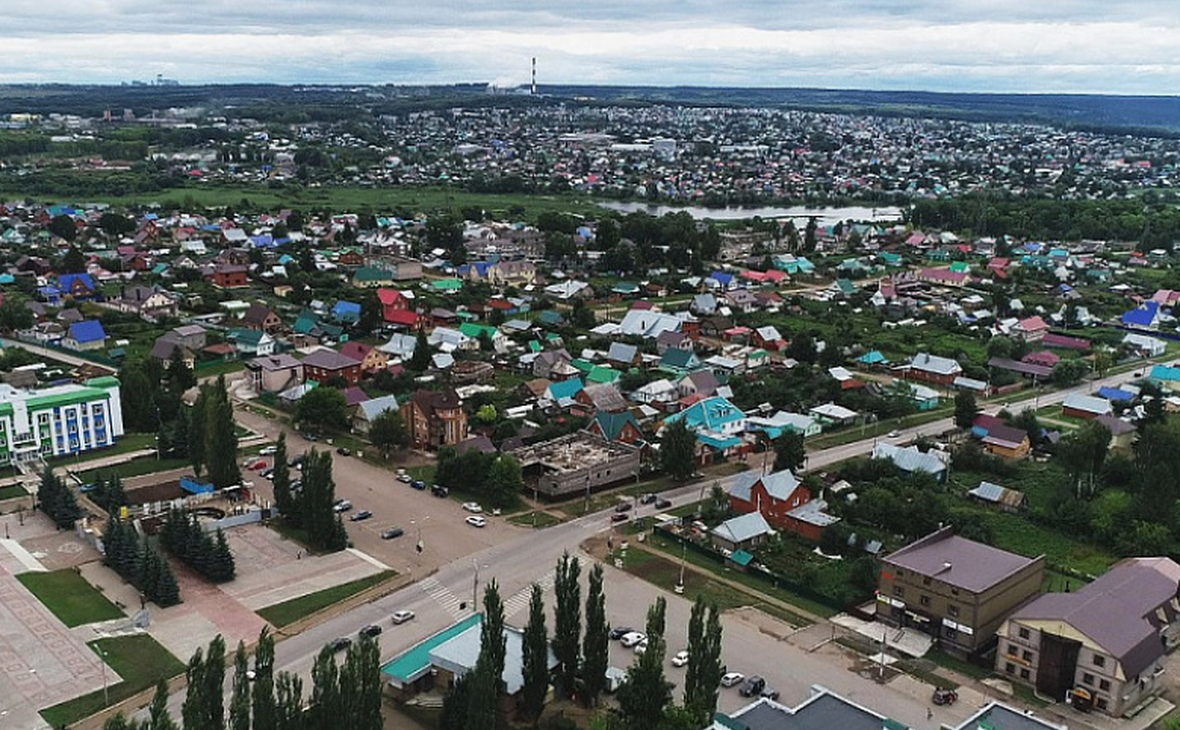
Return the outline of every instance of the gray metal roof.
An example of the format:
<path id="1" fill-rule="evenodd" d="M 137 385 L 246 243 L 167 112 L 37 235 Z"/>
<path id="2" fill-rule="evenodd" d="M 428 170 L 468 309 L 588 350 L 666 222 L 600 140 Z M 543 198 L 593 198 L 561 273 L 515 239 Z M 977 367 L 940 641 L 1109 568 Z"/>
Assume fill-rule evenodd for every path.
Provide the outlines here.
<path id="1" fill-rule="evenodd" d="M 771 528 L 760 512 L 752 512 L 725 521 L 712 530 L 713 534 L 732 543 L 737 544 L 750 540 L 756 537 L 770 532 Z"/>
<path id="2" fill-rule="evenodd" d="M 881 730 L 887 727 L 905 728 L 901 723 L 893 723 L 885 717 L 825 690 L 821 690 L 795 708 L 789 708 L 763 698 L 736 713 L 733 718 L 751 730 Z"/>
<path id="3" fill-rule="evenodd" d="M 952 529 L 948 527 L 937 531 L 885 557 L 884 561 L 924 576 L 935 577 L 944 583 L 977 593 L 984 591 L 1016 572 L 1032 564 L 1035 560 L 954 535 Z"/>

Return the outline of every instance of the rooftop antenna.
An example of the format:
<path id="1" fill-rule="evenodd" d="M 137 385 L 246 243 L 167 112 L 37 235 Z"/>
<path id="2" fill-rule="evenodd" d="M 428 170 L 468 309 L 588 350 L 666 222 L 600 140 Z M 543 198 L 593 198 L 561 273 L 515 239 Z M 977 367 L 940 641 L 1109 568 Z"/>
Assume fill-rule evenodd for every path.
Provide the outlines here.
<path id="1" fill-rule="evenodd" d="M 537 94 L 536 81 L 536 57 L 532 57 L 531 62 L 531 88 L 530 95 L 534 96 Z"/>

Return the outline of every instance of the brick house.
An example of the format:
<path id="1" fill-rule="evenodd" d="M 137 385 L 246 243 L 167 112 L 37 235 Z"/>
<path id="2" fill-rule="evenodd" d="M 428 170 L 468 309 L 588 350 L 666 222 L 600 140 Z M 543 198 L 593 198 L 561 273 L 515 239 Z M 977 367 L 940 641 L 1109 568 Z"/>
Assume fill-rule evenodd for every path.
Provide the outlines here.
<path id="1" fill-rule="evenodd" d="M 207 281 L 220 288 L 228 288 L 243 287 L 248 285 L 247 266 L 228 264 L 218 264 L 206 276 Z"/>
<path id="2" fill-rule="evenodd" d="M 467 438 L 467 417 L 458 394 L 452 389 L 441 391 L 417 390 L 404 406 L 405 421 L 412 448 L 435 450 L 444 446 L 453 446 Z"/>
<path id="3" fill-rule="evenodd" d="M 362 371 L 366 373 L 373 373 L 386 367 L 389 357 L 387 353 L 370 345 L 356 341 L 350 341 L 343 344 L 340 349 L 341 353 L 360 362 Z"/>
<path id="4" fill-rule="evenodd" d="M 754 471 L 746 471 L 737 475 L 729 491 L 729 504 L 732 511 L 742 514 L 759 511 L 771 525 L 778 529 L 797 531 L 797 525 L 787 515 L 812 499 L 811 493 L 795 476 L 789 469 L 764 475 Z"/>
<path id="5" fill-rule="evenodd" d="M 962 368 L 956 360 L 930 355 L 926 353 L 917 353 L 904 372 L 904 378 L 922 381 L 950 387 L 954 379 L 962 374 Z"/>
<path id="6" fill-rule="evenodd" d="M 261 303 L 253 303 L 241 317 L 238 323 L 240 327 L 257 331 L 263 331 L 269 334 L 273 334 L 281 328 L 282 324 L 281 317 L 273 310 Z"/>
<path id="7" fill-rule="evenodd" d="M 361 361 L 330 349 L 317 349 L 302 360 L 306 380 L 323 383 L 335 377 L 341 377 L 350 386 L 356 385 L 361 377 Z"/>

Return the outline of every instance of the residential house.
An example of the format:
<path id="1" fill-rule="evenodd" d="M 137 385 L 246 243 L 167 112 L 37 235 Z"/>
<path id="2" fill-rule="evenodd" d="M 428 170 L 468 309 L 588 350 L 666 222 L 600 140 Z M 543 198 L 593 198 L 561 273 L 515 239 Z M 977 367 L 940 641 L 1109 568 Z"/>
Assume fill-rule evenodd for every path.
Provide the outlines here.
<path id="1" fill-rule="evenodd" d="M 1135 333 L 1128 333 L 1123 337 L 1122 344 L 1134 351 L 1141 357 L 1149 358 L 1162 357 L 1166 352 L 1166 342 L 1158 338 Z"/>
<path id="2" fill-rule="evenodd" d="M 413 357 L 417 344 L 417 337 L 409 334 L 394 333 L 390 338 L 389 342 L 377 348 L 388 355 L 390 360 L 399 360 L 403 362 L 407 362 Z"/>
<path id="3" fill-rule="evenodd" d="M 362 374 L 360 361 L 336 351 L 325 348 L 320 348 L 307 355 L 303 360 L 305 375 L 307 380 L 322 384 L 334 378 L 341 378 L 349 386 L 354 386 L 360 381 Z"/>
<path id="4" fill-rule="evenodd" d="M 758 513 L 771 525 L 777 529 L 795 533 L 812 540 L 818 541 L 824 527 L 839 520 L 826 514 L 819 516 L 823 509 L 800 510 L 812 501 L 811 493 L 790 470 L 784 470 L 764 475 L 753 471 L 741 472 L 736 477 L 728 492 L 730 510 L 741 514 Z"/>
<path id="5" fill-rule="evenodd" d="M 946 478 L 947 463 L 937 451 L 921 452 L 916 446 L 900 447 L 883 441 L 876 444 L 872 453 L 872 459 L 886 459 L 890 461 L 901 470 L 908 473 L 920 472 L 930 474 L 940 481 Z"/>
<path id="6" fill-rule="evenodd" d="M 415 329 L 421 326 L 420 317 L 414 309 L 412 299 L 399 290 L 384 288 L 378 288 L 377 293 L 378 299 L 382 307 L 383 319 L 386 323 L 411 329 Z M 450 320 L 446 323 L 435 322 L 437 324 L 450 324 Z"/>
<path id="7" fill-rule="evenodd" d="M 694 347 L 694 343 L 691 335 L 686 331 L 669 331 L 660 332 L 656 339 L 656 350 L 657 354 L 662 356 L 668 349 L 678 349 L 688 351 L 692 351 Z"/>
<path id="8" fill-rule="evenodd" d="M 119 298 L 113 300 L 112 305 L 121 312 L 134 314 L 147 321 L 153 322 L 163 317 L 174 317 L 178 315 L 179 307 L 177 299 L 162 291 L 142 286 L 135 286 L 122 292 Z"/>
<path id="9" fill-rule="evenodd" d="M 639 403 L 650 405 L 663 409 L 667 409 L 679 400 L 681 396 L 676 386 L 668 380 L 661 378 L 645 384 L 631 394 L 632 399 Z"/>
<path id="10" fill-rule="evenodd" d="M 611 366 L 625 371 L 639 364 L 640 358 L 640 354 L 638 348 L 634 345 L 616 341 L 611 343 L 607 355 L 608 362 Z"/>
<path id="11" fill-rule="evenodd" d="M 273 354 L 276 344 L 275 339 L 264 331 L 244 329 L 234 329 L 229 331 L 227 341 L 233 345 L 238 356 L 243 358 L 250 357 L 260 357 Z"/>
<path id="12" fill-rule="evenodd" d="M 674 349 L 668 349 L 663 354 L 657 367 L 661 371 L 679 377 L 686 375 L 702 368 L 703 364 L 698 356 L 692 350 Z"/>
<path id="13" fill-rule="evenodd" d="M 1014 611 L 997 631 L 999 639 L 995 660 L 996 672 L 1014 682 L 1035 688 L 1040 695 L 1072 704 L 1075 710 L 1095 710 L 1113 717 L 1125 716 L 1164 690 L 1164 653 L 1175 647 L 1180 637 L 1180 566 L 1167 557 L 1126 558 L 1091 583 L 1083 583 L 1072 592 L 1046 594 Z"/>
<path id="14" fill-rule="evenodd" d="M 1026 342 L 1040 342 L 1048 332 L 1049 328 L 1048 324 L 1039 316 L 1033 316 L 1021 320 L 1012 328 L 1011 333 L 1014 337 L 1018 338 Z"/>
<path id="15" fill-rule="evenodd" d="M 718 395 L 700 401 L 679 412 L 666 417 L 665 424 L 681 421 L 697 436 L 699 458 L 702 464 L 710 463 L 717 458 L 735 455 L 744 451 L 747 445 L 742 437 L 746 426 L 746 414 L 728 400 Z"/>
<path id="16" fill-rule="evenodd" d="M 989 453 L 1009 459 L 1021 459 L 1027 456 L 1031 448 L 1029 436 L 1024 430 L 1001 424 L 994 424 L 987 429 L 987 433 L 982 439 L 983 446 Z"/>
<path id="17" fill-rule="evenodd" d="M 1071 393 L 1065 397 L 1062 403 L 1063 415 L 1090 420 L 1102 415 L 1108 415 L 1112 413 L 1112 404 L 1106 399 L 1078 393 Z"/>
<path id="18" fill-rule="evenodd" d="M 532 373 L 534 377 L 552 380 L 562 380 L 577 376 L 579 371 L 571 365 L 573 358 L 563 349 L 542 351 L 532 362 Z"/>
<path id="19" fill-rule="evenodd" d="M 961 656 L 979 655 L 991 649 L 997 631 L 1012 612 L 1040 592 L 1044 574 L 1044 556 L 1028 558 L 954 535 L 953 527 L 944 527 L 883 558 L 879 581 L 877 619 L 891 626 L 916 628 L 930 635 L 944 651 Z"/>
<path id="20" fill-rule="evenodd" d="M 589 383 L 574 396 L 575 400 L 594 410 L 611 413 L 617 413 L 629 409 L 629 404 L 613 383 Z"/>
<path id="21" fill-rule="evenodd" d="M 968 491 L 967 496 L 974 500 L 983 503 L 997 506 L 1000 510 L 1008 512 L 1016 512 L 1024 510 L 1027 506 L 1027 501 L 1023 492 L 998 485 L 982 480 L 978 486 Z"/>
<path id="22" fill-rule="evenodd" d="M 762 348 L 773 351 L 777 351 L 785 347 L 787 343 L 775 327 L 768 325 L 763 327 L 755 328 L 751 336 L 750 343 L 753 347 Z"/>
<path id="23" fill-rule="evenodd" d="M 367 344 L 357 341 L 349 341 L 340 346 L 341 354 L 361 362 L 361 369 L 363 373 L 370 374 L 386 368 L 388 364 L 389 356 L 385 351 Z"/>
<path id="24" fill-rule="evenodd" d="M 249 286 L 246 265 L 217 264 L 205 276 L 206 280 L 215 286 L 223 289 Z"/>
<path id="25" fill-rule="evenodd" d="M 374 288 L 393 285 L 395 279 L 394 272 L 387 268 L 375 266 L 361 266 L 352 274 L 352 286 L 359 288 Z"/>
<path id="26" fill-rule="evenodd" d="M 747 429 L 751 431 L 760 431 L 766 434 L 766 438 L 772 441 L 777 439 L 785 433 L 796 433 L 808 438 L 822 433 L 822 424 L 816 419 L 807 415 L 778 411 L 773 416 L 767 417 L 750 416 L 747 420 Z"/>
<path id="27" fill-rule="evenodd" d="M 386 412 L 398 412 L 399 406 L 395 395 L 387 395 L 360 402 L 352 417 L 351 424 L 353 432 L 367 435 L 371 425 L 376 418 Z"/>
<path id="28" fill-rule="evenodd" d="M 279 393 L 305 382 L 303 363 L 288 354 L 272 354 L 246 361 L 245 366 L 253 390 L 257 393 Z"/>
<path id="29" fill-rule="evenodd" d="M 350 326 L 358 323 L 361 315 L 361 306 L 359 303 L 343 300 L 339 300 L 332 306 L 331 315 L 334 321 L 344 326 Z"/>
<path id="30" fill-rule="evenodd" d="M 956 360 L 930 355 L 926 353 L 917 353 L 903 372 L 903 376 L 908 379 L 924 381 L 944 386 L 948 386 L 952 384 L 955 378 L 962 374 L 962 368 Z"/>
<path id="31" fill-rule="evenodd" d="M 61 339 L 61 344 L 64 348 L 77 351 L 91 351 L 105 349 L 107 336 L 99 320 L 84 320 L 70 325 L 67 334 Z"/>
<path id="32" fill-rule="evenodd" d="M 405 404 L 406 411 L 404 418 L 412 448 L 435 450 L 444 446 L 453 446 L 467 438 L 468 428 L 467 416 L 462 406 L 462 401 L 452 388 L 441 391 L 417 390 Z"/>
<path id="33" fill-rule="evenodd" d="M 1120 449 L 1129 450 L 1134 444 L 1137 432 L 1135 424 L 1111 414 L 1105 414 L 1097 417 L 1095 421 L 1105 426 L 1111 432 L 1111 438 L 1108 449 Z"/>
<path id="34" fill-rule="evenodd" d="M 237 323 L 239 327 L 251 330 L 260 331 L 272 335 L 282 327 L 281 317 L 273 310 L 263 304 L 255 302 L 242 314 Z"/>
<path id="35" fill-rule="evenodd" d="M 733 552 L 742 551 L 750 551 L 766 542 L 772 533 L 771 527 L 760 512 L 755 511 L 728 519 L 710 531 L 711 542 L 716 548 Z"/>
<path id="36" fill-rule="evenodd" d="M 705 398 L 715 395 L 720 384 L 711 370 L 697 370 L 685 374 L 676 381 L 676 388 L 680 398 L 686 398 L 694 396 Z"/>
<path id="37" fill-rule="evenodd" d="M 600 410 L 595 413 L 594 417 L 585 429 L 608 442 L 620 442 L 635 445 L 642 445 L 646 443 L 646 439 L 639 423 L 634 414 L 628 409 L 621 412 L 609 412 Z"/>
<path id="38" fill-rule="evenodd" d="M 75 273 L 73 274 L 59 274 L 57 278 L 57 288 L 60 293 L 59 296 L 67 300 L 80 301 L 91 301 L 100 299 L 101 295 L 91 275 L 87 273 Z"/>
<path id="39" fill-rule="evenodd" d="M 195 351 L 170 338 L 165 334 L 155 341 L 149 355 L 152 359 L 165 364 L 171 363 L 174 358 L 178 358 L 187 367 L 191 369 L 195 367 L 196 361 L 196 355 Z"/>
<path id="40" fill-rule="evenodd" d="M 822 424 L 826 424 L 847 425 L 853 423 L 859 415 L 857 412 L 833 403 L 828 403 L 810 408 L 808 413 Z"/>

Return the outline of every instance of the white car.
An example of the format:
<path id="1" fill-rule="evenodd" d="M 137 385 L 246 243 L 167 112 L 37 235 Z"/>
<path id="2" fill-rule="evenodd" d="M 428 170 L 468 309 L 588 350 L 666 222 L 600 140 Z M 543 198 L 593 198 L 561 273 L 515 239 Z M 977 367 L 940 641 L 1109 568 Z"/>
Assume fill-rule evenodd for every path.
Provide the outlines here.
<path id="1" fill-rule="evenodd" d="M 650 643 L 646 637 L 636 645 L 635 644 L 634 651 L 636 655 L 640 655 L 644 654 Z"/>
<path id="2" fill-rule="evenodd" d="M 483 513 L 482 506 L 475 502 L 466 502 L 461 505 L 463 510 L 474 513 Z"/>
<path id="3" fill-rule="evenodd" d="M 621 637 L 621 645 L 626 648 L 633 648 L 641 642 L 646 641 L 647 638 L 645 634 L 641 632 L 632 632 Z"/>
<path id="4" fill-rule="evenodd" d="M 274 455 L 277 451 L 277 447 L 273 445 L 267 446 L 259 450 L 258 454 L 263 456 L 268 455 Z"/>
<path id="5" fill-rule="evenodd" d="M 683 667 L 688 663 L 689 657 L 687 650 L 683 650 L 672 656 L 671 662 L 674 667 Z"/>
<path id="6" fill-rule="evenodd" d="M 402 624 L 415 618 L 415 613 L 411 610 L 398 610 L 392 614 L 392 623 L 395 625 Z"/>
<path id="7" fill-rule="evenodd" d="M 745 677 L 744 674 L 737 672 L 727 672 L 721 679 L 721 687 L 732 687 L 743 681 Z"/>
<path id="8" fill-rule="evenodd" d="M 466 523 L 475 527 L 482 528 L 487 525 L 487 520 L 483 517 L 479 515 L 471 515 L 466 518 Z"/>

